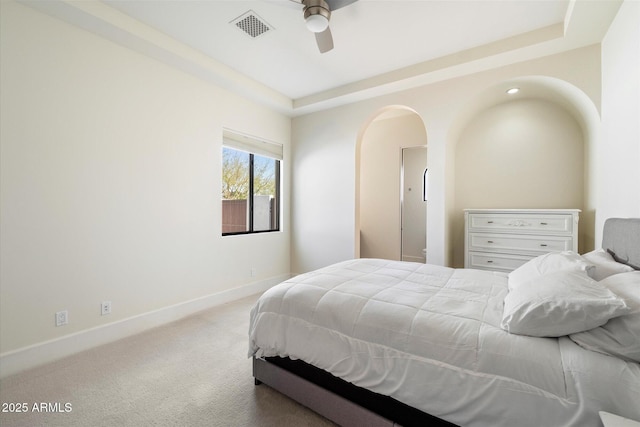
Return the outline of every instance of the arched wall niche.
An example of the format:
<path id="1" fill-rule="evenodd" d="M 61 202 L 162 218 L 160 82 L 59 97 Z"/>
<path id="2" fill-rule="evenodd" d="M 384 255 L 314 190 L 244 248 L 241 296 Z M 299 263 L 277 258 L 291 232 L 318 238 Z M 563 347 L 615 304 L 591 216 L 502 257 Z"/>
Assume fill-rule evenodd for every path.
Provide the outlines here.
<path id="1" fill-rule="evenodd" d="M 363 175 L 363 147 L 368 150 L 380 148 L 389 151 L 388 162 L 384 170 L 379 172 L 388 174 L 390 180 L 399 179 L 401 162 L 399 156 L 401 152 L 401 147 L 426 146 L 427 142 L 427 136 L 424 123 L 420 115 L 412 108 L 402 105 L 389 105 L 375 111 L 364 121 L 358 132 L 355 150 L 355 217 L 354 256 L 358 259 L 361 255 L 361 233 L 363 224 L 367 224 L 366 215 L 370 214 L 362 205 L 362 186 L 367 174 Z M 400 216 L 399 199 L 400 185 L 392 183 L 383 196 L 389 203 L 385 213 L 377 212 L 373 215 L 385 216 L 389 224 L 397 224 L 398 226 L 385 227 L 388 231 L 385 236 L 378 236 L 378 239 L 386 239 L 392 247 L 397 246 L 399 252 L 400 226 Z M 385 137 L 384 132 L 388 134 L 389 130 L 393 132 L 392 137 Z M 394 256 L 387 256 L 393 259 Z M 376 132 L 376 136 L 371 135 Z"/>
<path id="2" fill-rule="evenodd" d="M 453 121 L 447 137 L 445 187 L 447 243 L 446 253 L 447 265 L 462 267 L 464 244 L 464 219 L 462 208 L 571 208 L 581 208 L 579 232 L 580 251 L 585 252 L 594 248 L 595 206 L 595 190 L 594 179 L 596 172 L 594 155 L 599 136 L 599 113 L 593 102 L 583 91 L 564 81 L 544 76 L 528 76 L 502 82 L 474 95 Z M 469 133 L 487 128 L 486 122 L 498 123 L 501 113 L 512 119 L 520 114 L 520 121 L 526 125 L 521 131 L 526 132 L 527 124 L 531 129 L 538 123 L 544 126 L 545 120 L 549 120 L 549 127 L 558 133 L 552 136 L 561 143 L 567 131 L 566 139 L 577 139 L 583 144 L 578 153 L 581 158 L 573 160 L 582 164 L 570 166 L 574 176 L 577 170 L 581 175 L 581 183 L 576 185 L 572 191 L 581 191 L 580 195 L 572 194 L 567 203 L 575 204 L 578 199 L 580 206 L 562 206 L 556 197 L 552 206 L 542 206 L 538 197 L 536 206 L 518 206 L 494 205 L 466 206 L 465 196 L 470 188 L 464 188 L 462 168 L 469 167 L 469 163 L 464 161 L 464 153 L 469 147 Z M 506 95 L 506 89 L 517 87 L 521 90 L 514 96 Z M 487 158 L 479 162 L 478 167 L 488 167 L 493 159 Z M 518 185 L 518 174 L 514 172 L 513 185 Z M 556 159 L 549 153 L 549 163 Z M 528 125 L 526 113 L 530 115 Z"/>

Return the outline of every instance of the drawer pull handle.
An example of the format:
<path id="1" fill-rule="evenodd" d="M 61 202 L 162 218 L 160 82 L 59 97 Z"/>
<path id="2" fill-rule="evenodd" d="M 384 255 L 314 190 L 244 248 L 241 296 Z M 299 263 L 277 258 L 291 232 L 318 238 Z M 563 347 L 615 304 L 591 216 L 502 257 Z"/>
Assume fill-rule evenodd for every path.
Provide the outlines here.
<path id="1" fill-rule="evenodd" d="M 544 226 L 549 224 L 545 222 L 542 222 L 539 224 Z"/>
<path id="2" fill-rule="evenodd" d="M 541 247 L 547 247 L 547 244 L 540 244 Z"/>
<path id="3" fill-rule="evenodd" d="M 488 224 L 492 224 L 495 222 L 493 221 L 487 221 Z"/>
<path id="4" fill-rule="evenodd" d="M 491 244 L 495 242 L 492 241 L 487 241 L 487 243 Z"/>
<path id="5" fill-rule="evenodd" d="M 491 260 L 487 260 L 488 265 L 489 264 L 493 263 L 493 261 Z"/>

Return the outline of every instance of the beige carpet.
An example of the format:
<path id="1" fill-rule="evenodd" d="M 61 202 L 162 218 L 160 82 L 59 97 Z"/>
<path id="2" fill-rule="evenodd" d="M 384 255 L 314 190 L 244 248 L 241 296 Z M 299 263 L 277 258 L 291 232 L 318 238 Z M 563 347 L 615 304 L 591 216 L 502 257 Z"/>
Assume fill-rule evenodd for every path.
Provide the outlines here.
<path id="1" fill-rule="evenodd" d="M 0 400 L 4 406 L 9 403 L 28 403 L 28 413 L 12 413 L 0 412 L 0 426 L 27 426 L 280 426 L 332 426 L 332 423 L 264 385 L 255 386 L 251 373 L 251 361 L 247 358 L 249 310 L 258 296 L 254 296 L 208 310 L 177 322 L 40 367 L 0 380 Z M 42 402 L 58 406 L 62 412 L 50 413 L 32 412 L 33 404 Z M 65 404 L 70 404 L 71 412 L 65 412 Z"/>

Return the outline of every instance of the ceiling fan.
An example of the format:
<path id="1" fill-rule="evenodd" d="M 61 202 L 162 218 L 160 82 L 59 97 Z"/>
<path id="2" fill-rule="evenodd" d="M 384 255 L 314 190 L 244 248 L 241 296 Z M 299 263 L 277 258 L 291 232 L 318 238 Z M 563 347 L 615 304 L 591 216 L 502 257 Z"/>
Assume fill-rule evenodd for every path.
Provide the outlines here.
<path id="1" fill-rule="evenodd" d="M 315 34 L 316 42 L 321 53 L 327 52 L 333 49 L 334 45 L 332 35 L 329 26 L 330 17 L 332 12 L 353 3 L 358 0 L 290 0 L 293 2 L 303 5 L 304 18 L 308 29 Z"/>

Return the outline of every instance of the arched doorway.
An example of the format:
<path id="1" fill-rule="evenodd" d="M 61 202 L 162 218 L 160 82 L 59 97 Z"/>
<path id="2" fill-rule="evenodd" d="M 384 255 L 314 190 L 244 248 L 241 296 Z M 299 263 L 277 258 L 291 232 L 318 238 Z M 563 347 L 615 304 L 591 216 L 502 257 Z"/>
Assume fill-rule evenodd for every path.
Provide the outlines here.
<path id="1" fill-rule="evenodd" d="M 356 148 L 356 257 L 366 257 L 425 262 L 426 236 L 426 221 L 427 203 L 424 199 L 424 173 L 427 166 L 426 130 L 421 117 L 412 109 L 402 106 L 389 106 L 373 114 L 361 129 Z"/>

